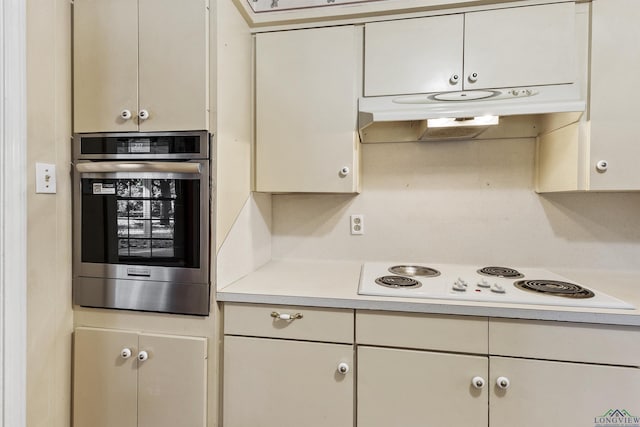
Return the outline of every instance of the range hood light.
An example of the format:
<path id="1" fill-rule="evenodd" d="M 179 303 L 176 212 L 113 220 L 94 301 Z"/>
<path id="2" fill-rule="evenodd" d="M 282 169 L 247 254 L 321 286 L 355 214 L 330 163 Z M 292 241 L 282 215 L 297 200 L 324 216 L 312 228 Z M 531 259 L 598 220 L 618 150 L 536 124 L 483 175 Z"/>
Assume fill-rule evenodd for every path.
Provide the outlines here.
<path id="1" fill-rule="evenodd" d="M 487 116 L 483 116 L 464 118 L 445 118 L 427 119 L 427 127 L 430 128 L 462 127 L 469 126 L 482 126 L 499 125 L 499 116 L 485 115 Z"/>

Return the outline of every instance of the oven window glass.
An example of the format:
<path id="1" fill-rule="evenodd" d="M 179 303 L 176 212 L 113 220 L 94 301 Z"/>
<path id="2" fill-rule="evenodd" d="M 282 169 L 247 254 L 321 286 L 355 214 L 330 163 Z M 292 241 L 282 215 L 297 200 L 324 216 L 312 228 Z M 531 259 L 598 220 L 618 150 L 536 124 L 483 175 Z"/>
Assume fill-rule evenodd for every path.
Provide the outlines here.
<path id="1" fill-rule="evenodd" d="M 192 179 L 82 179 L 82 261 L 92 263 L 127 264 L 200 268 L 200 180 Z"/>

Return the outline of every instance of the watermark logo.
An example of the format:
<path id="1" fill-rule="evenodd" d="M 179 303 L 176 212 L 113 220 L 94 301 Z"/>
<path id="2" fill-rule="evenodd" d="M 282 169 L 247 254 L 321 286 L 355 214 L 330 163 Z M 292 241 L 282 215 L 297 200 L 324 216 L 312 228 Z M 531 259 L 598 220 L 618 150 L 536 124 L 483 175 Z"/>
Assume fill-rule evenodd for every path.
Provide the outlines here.
<path id="1" fill-rule="evenodd" d="M 640 427 L 640 416 L 631 415 L 626 409 L 610 409 L 602 415 L 594 417 L 594 427 Z"/>

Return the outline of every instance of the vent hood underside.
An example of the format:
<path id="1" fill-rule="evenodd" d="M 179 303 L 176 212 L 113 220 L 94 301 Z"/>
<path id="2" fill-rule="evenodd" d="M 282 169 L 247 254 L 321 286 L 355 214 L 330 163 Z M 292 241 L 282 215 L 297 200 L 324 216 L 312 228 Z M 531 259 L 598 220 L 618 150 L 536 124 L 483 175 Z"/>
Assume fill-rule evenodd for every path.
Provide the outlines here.
<path id="1" fill-rule="evenodd" d="M 384 142 L 400 142 L 467 139 L 486 139 L 524 137 L 534 137 L 568 125 L 579 120 L 585 108 L 585 101 L 580 98 L 576 84 L 563 85 L 452 92 L 433 94 L 360 98 L 359 103 L 359 126 L 361 142 L 365 143 Z M 500 123 L 496 126 L 470 126 L 439 128 L 428 128 L 427 119 L 482 117 L 480 116 L 500 116 Z"/>

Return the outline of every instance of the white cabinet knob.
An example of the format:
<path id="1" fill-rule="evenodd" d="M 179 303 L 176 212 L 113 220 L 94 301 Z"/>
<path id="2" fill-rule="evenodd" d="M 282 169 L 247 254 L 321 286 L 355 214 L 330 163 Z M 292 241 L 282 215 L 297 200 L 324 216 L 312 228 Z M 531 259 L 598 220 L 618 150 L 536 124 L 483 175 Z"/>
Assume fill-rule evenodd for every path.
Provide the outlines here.
<path id="1" fill-rule="evenodd" d="M 603 172 L 607 171 L 608 167 L 608 161 L 604 160 L 597 161 L 596 168 L 598 172 Z"/>
<path id="2" fill-rule="evenodd" d="M 140 110 L 138 115 L 141 120 L 147 120 L 150 116 L 149 112 L 147 110 L 143 109 L 141 110 Z"/>
<path id="3" fill-rule="evenodd" d="M 508 378 L 506 377 L 502 377 L 502 376 L 497 378 L 496 383 L 499 388 L 505 390 L 510 386 L 510 382 Z"/>
<path id="4" fill-rule="evenodd" d="M 350 370 L 350 368 L 348 364 L 344 362 L 340 362 L 337 368 L 337 371 L 341 374 L 346 375 Z"/>
<path id="5" fill-rule="evenodd" d="M 345 177 L 349 175 L 350 172 L 350 168 L 345 166 L 346 167 L 341 168 L 339 172 L 339 174 L 341 177 Z"/>
<path id="6" fill-rule="evenodd" d="M 458 83 L 460 79 L 459 75 L 457 74 L 453 74 L 450 78 L 449 80 L 450 84 L 454 85 Z"/>
<path id="7" fill-rule="evenodd" d="M 123 348 L 120 353 L 121 358 L 126 359 L 128 359 L 130 356 L 131 358 L 132 353 L 131 349 L 127 348 Z"/>
<path id="8" fill-rule="evenodd" d="M 484 388 L 485 384 L 485 379 L 479 376 L 474 376 L 471 381 L 474 388 L 479 389 L 480 389 Z"/>
<path id="9" fill-rule="evenodd" d="M 468 77 L 468 81 L 471 83 L 475 83 L 478 79 L 478 74 L 474 72 L 475 73 L 471 73 Z"/>
<path id="10" fill-rule="evenodd" d="M 128 120 L 132 118 L 132 114 L 130 110 L 126 109 L 125 109 L 120 112 L 120 117 L 125 120 Z"/>
<path id="11" fill-rule="evenodd" d="M 145 351 L 140 351 L 138 354 L 137 359 L 140 361 L 146 361 L 148 358 L 149 357 L 147 352 Z"/>

